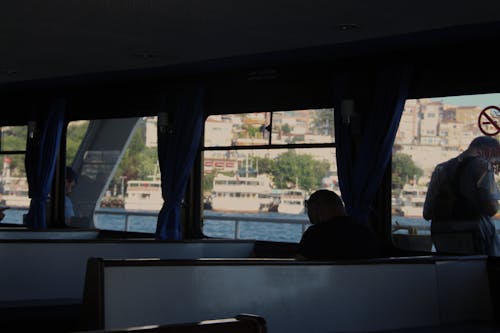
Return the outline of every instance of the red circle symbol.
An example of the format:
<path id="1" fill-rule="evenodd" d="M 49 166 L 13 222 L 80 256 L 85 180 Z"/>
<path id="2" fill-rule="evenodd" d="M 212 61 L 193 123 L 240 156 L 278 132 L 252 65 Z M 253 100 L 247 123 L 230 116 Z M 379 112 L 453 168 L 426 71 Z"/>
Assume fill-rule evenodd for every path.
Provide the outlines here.
<path id="1" fill-rule="evenodd" d="M 479 115 L 478 122 L 478 126 L 481 132 L 485 135 L 490 136 L 494 136 L 500 133 L 500 125 L 496 119 L 500 114 L 500 108 L 495 106 L 489 106 L 484 108 Z"/>

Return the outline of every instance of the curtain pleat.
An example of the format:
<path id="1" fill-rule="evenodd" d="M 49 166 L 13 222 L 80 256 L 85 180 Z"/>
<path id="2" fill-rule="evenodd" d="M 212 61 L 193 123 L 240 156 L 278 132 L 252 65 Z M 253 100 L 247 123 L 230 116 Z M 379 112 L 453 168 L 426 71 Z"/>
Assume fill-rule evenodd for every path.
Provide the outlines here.
<path id="1" fill-rule="evenodd" d="M 180 222 L 181 207 L 189 176 L 199 147 L 203 123 L 203 90 L 199 87 L 194 88 L 186 88 L 176 93 L 165 94 L 162 98 L 160 108 L 167 119 L 158 119 L 158 155 L 161 174 L 163 205 L 159 213 L 156 232 L 156 238 L 162 240 L 177 240 L 182 239 L 181 220 Z"/>
<path id="2" fill-rule="evenodd" d="M 348 214 L 361 223 L 367 223 L 370 211 L 376 192 L 380 185 L 385 171 L 389 162 L 393 145 L 408 92 L 409 85 L 412 74 L 412 67 L 407 65 L 391 65 L 379 70 L 373 89 L 373 99 L 369 110 L 363 110 L 363 124 L 357 148 L 355 149 L 349 125 L 342 121 L 342 101 L 344 97 L 344 88 L 350 84 L 348 75 L 338 75 L 334 87 L 335 121 L 335 128 L 337 148 L 337 159 L 339 182 L 341 193 Z"/>
<path id="3" fill-rule="evenodd" d="M 66 103 L 64 99 L 59 98 L 51 101 L 49 107 L 47 117 L 38 123 L 33 138 L 28 138 L 25 160 L 25 166 L 29 188 L 29 196 L 31 199 L 29 210 L 26 217 L 25 224 L 29 227 L 35 229 L 46 229 L 47 225 L 46 220 L 46 206 L 53 179 L 60 142 L 63 128 Z"/>

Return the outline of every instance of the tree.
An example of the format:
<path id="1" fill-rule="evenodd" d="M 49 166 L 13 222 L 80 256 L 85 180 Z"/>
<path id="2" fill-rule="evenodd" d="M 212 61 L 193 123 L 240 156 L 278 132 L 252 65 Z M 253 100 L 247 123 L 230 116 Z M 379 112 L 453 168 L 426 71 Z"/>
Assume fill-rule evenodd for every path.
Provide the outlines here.
<path id="1" fill-rule="evenodd" d="M 145 180 L 149 177 L 155 175 L 157 166 L 157 152 L 156 148 L 149 148 L 145 146 L 145 125 L 144 121 L 140 121 L 120 163 L 115 174 L 114 182 L 118 182 L 121 176 L 127 179 Z"/>
<path id="2" fill-rule="evenodd" d="M 283 132 L 285 134 L 290 134 L 293 129 L 288 123 L 286 123 L 281 126 L 282 133 Z"/>
<path id="3" fill-rule="evenodd" d="M 71 165 L 85 135 L 90 121 L 80 121 L 82 122 L 69 123 L 68 127 L 66 139 L 66 165 Z"/>
<path id="4" fill-rule="evenodd" d="M 313 123 L 312 121 L 313 126 L 312 131 L 317 134 L 328 135 L 333 135 L 334 123 L 334 113 L 333 109 L 324 109 L 322 110 L 317 110 L 314 114 Z"/>
<path id="5" fill-rule="evenodd" d="M 203 176 L 203 182 L 202 186 L 203 186 L 202 190 L 204 194 L 207 193 L 211 192 L 213 188 L 213 183 L 214 179 L 217 174 L 217 170 L 211 170 L 213 171 Z"/>
<path id="6" fill-rule="evenodd" d="M 251 125 L 245 125 L 244 128 L 245 128 L 247 132 L 248 138 L 256 138 L 257 136 L 260 132 L 259 128 Z"/>
<path id="7" fill-rule="evenodd" d="M 273 162 L 271 168 L 275 186 L 279 188 L 292 188 L 296 186 L 307 191 L 310 191 L 321 186 L 321 180 L 328 172 L 330 167 L 328 161 L 316 161 L 311 155 L 303 154 L 298 154 L 294 151 L 289 151 L 278 156 Z"/>
<path id="8" fill-rule="evenodd" d="M 410 155 L 402 153 L 394 153 L 392 160 L 392 188 L 402 188 L 406 182 L 414 177 L 419 178 L 423 175 L 423 170 L 415 165 Z"/>
<path id="9" fill-rule="evenodd" d="M 251 160 L 251 164 L 256 167 L 255 168 L 256 172 L 260 174 L 271 174 L 272 172 L 272 160 L 268 158 L 261 158 L 263 157 L 253 156 Z"/>
<path id="10" fill-rule="evenodd" d="M 27 130 L 26 126 L 10 126 L 8 127 L 2 128 L 2 134 L 1 138 L 2 142 L 2 150 L 7 151 L 22 151 L 26 150 Z M 7 155 L 10 157 L 11 161 L 10 167 L 12 176 L 24 176 L 25 174 L 24 155 Z M 3 163 L 1 163 L 1 167 L 3 168 Z"/>

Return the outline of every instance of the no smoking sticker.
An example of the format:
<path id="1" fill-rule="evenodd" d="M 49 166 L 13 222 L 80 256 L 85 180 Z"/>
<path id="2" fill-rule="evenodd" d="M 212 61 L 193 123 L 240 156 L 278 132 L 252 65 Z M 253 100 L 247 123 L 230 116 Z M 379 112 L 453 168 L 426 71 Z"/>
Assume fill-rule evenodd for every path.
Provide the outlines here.
<path id="1" fill-rule="evenodd" d="M 485 135 L 490 136 L 494 136 L 500 133 L 500 108 L 495 106 L 488 106 L 482 110 L 479 116 L 478 121 L 478 126 L 481 132 Z"/>

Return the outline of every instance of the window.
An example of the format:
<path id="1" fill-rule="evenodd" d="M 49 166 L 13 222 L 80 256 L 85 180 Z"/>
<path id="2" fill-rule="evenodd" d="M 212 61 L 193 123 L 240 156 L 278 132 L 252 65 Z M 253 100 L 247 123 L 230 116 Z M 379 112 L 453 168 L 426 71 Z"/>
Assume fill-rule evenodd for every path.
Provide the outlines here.
<path id="1" fill-rule="evenodd" d="M 335 159 L 333 109 L 319 109 L 317 110 L 298 110 L 209 116 L 206 121 L 203 154 L 203 185 L 204 221 L 203 230 L 206 235 L 212 237 L 254 239 L 293 242 L 298 242 L 309 221 L 304 210 L 304 200 L 314 191 L 320 188 L 329 188 L 339 193 Z"/>
<path id="2" fill-rule="evenodd" d="M 430 237 L 430 223 L 422 218 L 423 206 L 429 181 L 435 166 L 456 156 L 465 150 L 474 137 L 483 135 L 478 126 L 478 118 L 483 108 L 490 105 L 498 105 L 500 94 L 490 94 L 486 95 L 474 95 L 411 100 L 407 100 L 393 150 L 392 167 L 392 216 L 393 240 L 401 247 L 416 250 L 432 250 L 433 246 Z M 432 125 L 435 133 L 426 129 L 426 119 L 421 117 L 414 117 L 417 113 L 432 107 L 442 110 L 433 121 Z M 497 216 L 494 221 L 498 229 L 500 223 Z M 493 125 L 486 125 L 491 131 Z M 414 140 L 408 140 L 409 136 Z"/>
<path id="3" fill-rule="evenodd" d="M 93 226 L 99 229 L 154 233 L 156 229 L 157 215 L 162 205 L 160 178 L 157 151 L 156 117 L 109 119 L 93 121 L 82 121 L 72 122 L 68 125 L 67 136 L 67 164 L 75 167 L 78 174 L 78 181 L 73 190 L 69 195 L 74 207 L 76 218 L 86 220 Z M 94 131 L 98 127 L 100 131 Z"/>
<path id="4" fill-rule="evenodd" d="M 2 223 L 22 224 L 23 220 L 23 215 L 27 213 L 29 207 L 30 201 L 28 194 L 28 185 L 24 163 L 27 137 L 27 126 L 4 126 L 0 128 L 0 155 L 2 159 L 0 179 L 0 205 L 10 207 L 9 209 L 4 211 L 5 217 L 2 221 Z"/>

